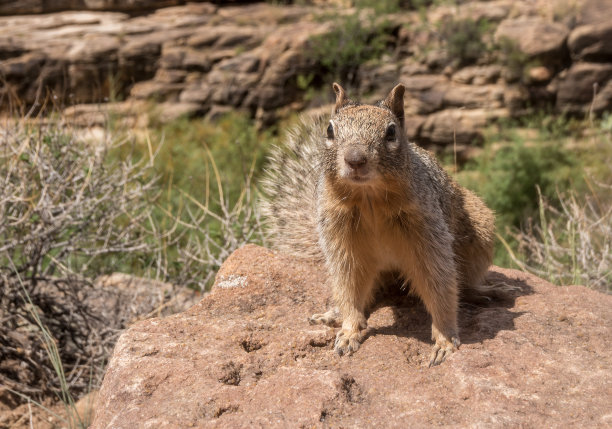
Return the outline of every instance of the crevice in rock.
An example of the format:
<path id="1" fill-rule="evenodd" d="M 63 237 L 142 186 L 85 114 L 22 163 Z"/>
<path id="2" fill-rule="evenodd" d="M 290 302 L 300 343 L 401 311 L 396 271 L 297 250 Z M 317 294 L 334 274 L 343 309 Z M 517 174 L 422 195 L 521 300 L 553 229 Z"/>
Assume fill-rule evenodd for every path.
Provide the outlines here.
<path id="1" fill-rule="evenodd" d="M 363 401 L 363 394 L 360 387 L 356 382 L 354 378 L 348 374 L 343 374 L 340 379 L 336 386 L 340 394 L 340 396 L 350 403 L 358 403 Z"/>
<path id="2" fill-rule="evenodd" d="M 228 413 L 236 412 L 240 409 L 237 405 L 231 404 L 229 405 L 223 406 L 219 406 L 216 410 L 214 414 L 214 418 L 218 418 L 222 416 L 223 414 Z"/>
<path id="3" fill-rule="evenodd" d="M 231 361 L 222 366 L 222 373 L 218 380 L 223 383 L 227 385 L 231 385 L 238 386 L 241 380 L 241 376 L 240 372 L 243 366 L 242 364 L 237 364 Z"/>
<path id="4" fill-rule="evenodd" d="M 246 337 L 248 338 L 244 338 L 240 343 L 241 348 L 248 353 L 250 353 L 256 351 L 262 348 L 265 344 L 264 342 L 258 339 L 256 339 L 252 337 Z"/>

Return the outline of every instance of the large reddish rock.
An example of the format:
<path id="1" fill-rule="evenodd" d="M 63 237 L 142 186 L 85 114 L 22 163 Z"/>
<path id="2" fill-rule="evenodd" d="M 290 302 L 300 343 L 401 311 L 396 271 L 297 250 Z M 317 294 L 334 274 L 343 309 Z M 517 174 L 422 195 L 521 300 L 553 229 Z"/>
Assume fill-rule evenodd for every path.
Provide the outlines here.
<path id="1" fill-rule="evenodd" d="M 612 60 L 612 22 L 608 21 L 597 24 L 587 25 L 581 26 L 572 31 L 568 39 L 568 46 L 573 58 L 588 61 L 608 61 Z"/>
<path id="2" fill-rule="evenodd" d="M 612 100 L 610 100 L 609 88 L 607 85 L 612 79 L 612 64 L 608 63 L 574 63 L 570 68 L 559 77 L 557 93 L 557 106 L 558 110 L 574 113 L 585 113 L 591 111 L 595 113 L 600 113 L 608 111 L 612 108 Z"/>
<path id="3" fill-rule="evenodd" d="M 562 57 L 569 31 L 567 27 L 562 23 L 552 22 L 540 17 L 520 17 L 502 21 L 495 33 L 495 41 L 500 41 L 507 39 L 515 43 L 520 51 L 532 58 L 538 58 L 545 61 L 555 63 Z"/>
<path id="4" fill-rule="evenodd" d="M 460 320 L 462 347 L 441 365 L 430 369 L 425 367 L 431 349 L 429 316 L 416 298 L 400 294 L 371 314 L 365 344 L 352 356 L 338 357 L 333 350 L 334 329 L 308 325 L 307 316 L 326 307 L 330 300 L 322 267 L 251 245 L 236 251 L 221 268 L 211 294 L 189 310 L 163 319 L 148 319 L 129 328 L 119 340 L 102 385 L 93 428 L 180 427 L 424 427 L 435 425 L 470 427 L 609 427 L 612 423 L 610 400 L 612 396 L 612 297 L 580 286 L 556 287 L 534 276 L 513 270 L 492 268 L 487 281 L 517 288 L 508 301 L 481 308 L 463 306 Z"/>

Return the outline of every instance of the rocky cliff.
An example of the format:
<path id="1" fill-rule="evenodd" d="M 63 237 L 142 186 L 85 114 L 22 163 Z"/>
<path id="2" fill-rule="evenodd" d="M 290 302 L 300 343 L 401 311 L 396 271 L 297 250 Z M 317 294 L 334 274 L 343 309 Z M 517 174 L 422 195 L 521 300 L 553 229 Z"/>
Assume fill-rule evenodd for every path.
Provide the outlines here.
<path id="1" fill-rule="evenodd" d="M 204 2 L 142 11 L 139 15 L 101 11 L 62 12 L 42 15 L 0 17 L 0 64 L 2 111 L 53 105 L 61 109 L 69 106 L 73 115 L 93 110 L 85 104 L 127 100 L 109 105 L 125 115 L 135 101 L 152 100 L 159 102 L 166 118 L 184 114 L 215 115 L 240 108 L 266 123 L 287 112 L 318 104 L 308 98 L 308 90 L 324 87 L 326 92 L 333 75 L 325 75 L 324 59 L 312 54 L 314 44 L 323 44 L 317 35 L 330 36 L 342 22 L 340 18 L 355 11 L 325 6 L 325 2 L 314 5 L 275 6 L 265 3 L 223 7 Z M 493 120 L 526 113 L 531 106 L 547 106 L 574 114 L 601 113 L 612 108 L 612 20 L 612 1 L 582 0 L 576 2 L 495 0 L 483 2 L 465 1 L 452 6 L 442 4 L 422 12 L 406 10 L 368 20 L 366 12 L 358 15 L 369 23 L 365 31 L 384 32 L 387 53 L 379 60 L 360 65 L 351 78 L 355 91 L 373 99 L 399 81 L 407 86 L 406 108 L 410 135 L 424 144 L 445 145 L 454 142 L 461 145 L 480 141 L 482 126 Z M 5 9 L 18 2 L 5 2 L 1 6 Z M 182 2 L 160 1 L 157 6 Z M 126 2 L 131 6 L 150 2 Z M 482 38 L 482 45 L 469 44 Z"/>
<path id="2" fill-rule="evenodd" d="M 416 427 L 445 426 L 476 427 L 609 427 L 611 423 L 612 365 L 612 297 L 579 286 L 557 287 L 530 275 L 513 270 L 492 268 L 486 281 L 514 286 L 517 290 L 509 300 L 482 308 L 464 306 L 460 319 L 462 347 L 439 367 L 426 368 L 431 345 L 429 316 L 417 299 L 402 295 L 383 297 L 381 307 L 371 314 L 366 339 L 359 351 L 350 357 L 338 357 L 333 350 L 334 329 L 308 325 L 307 316 L 326 307 L 330 299 L 321 267 L 312 264 L 249 245 L 234 253 L 220 270 L 211 294 L 188 311 L 162 319 L 148 319 L 129 328 L 119 340 L 105 376 L 93 428 L 174 427 Z"/>

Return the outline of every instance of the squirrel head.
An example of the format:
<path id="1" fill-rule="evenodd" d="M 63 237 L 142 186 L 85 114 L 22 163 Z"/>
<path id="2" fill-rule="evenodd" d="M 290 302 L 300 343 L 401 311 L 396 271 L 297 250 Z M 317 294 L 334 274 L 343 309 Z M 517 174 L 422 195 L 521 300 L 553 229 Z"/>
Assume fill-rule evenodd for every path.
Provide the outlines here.
<path id="1" fill-rule="evenodd" d="M 325 160 L 327 178 L 338 184 L 353 187 L 372 186 L 380 183 L 393 174 L 400 174 L 405 162 L 407 140 L 404 130 L 404 86 L 399 84 L 393 88 L 385 99 L 374 105 L 360 104 L 349 99 L 340 84 L 334 83 L 333 88 L 336 95 L 336 102 L 326 131 Z"/>

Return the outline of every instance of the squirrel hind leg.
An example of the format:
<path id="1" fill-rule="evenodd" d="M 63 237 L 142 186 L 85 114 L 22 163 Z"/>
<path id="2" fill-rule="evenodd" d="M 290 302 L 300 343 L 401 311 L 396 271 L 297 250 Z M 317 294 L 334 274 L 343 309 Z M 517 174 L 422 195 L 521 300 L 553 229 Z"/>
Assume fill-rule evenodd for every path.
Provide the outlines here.
<path id="1" fill-rule="evenodd" d="M 309 319 L 309 323 L 313 325 L 316 324 L 322 324 L 326 325 L 330 327 L 340 327 L 342 324 L 342 317 L 337 307 L 334 307 L 324 313 L 317 313 L 312 315 Z"/>

